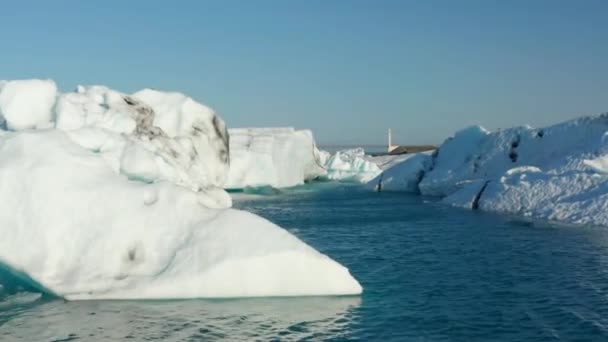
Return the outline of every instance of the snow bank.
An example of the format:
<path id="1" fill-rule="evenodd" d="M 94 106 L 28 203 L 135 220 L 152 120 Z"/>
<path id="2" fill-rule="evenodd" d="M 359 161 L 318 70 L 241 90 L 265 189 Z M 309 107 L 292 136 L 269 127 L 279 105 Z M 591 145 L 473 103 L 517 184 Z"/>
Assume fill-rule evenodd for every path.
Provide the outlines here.
<path id="1" fill-rule="evenodd" d="M 307 130 L 296 130 L 292 128 L 237 128 L 228 130 L 230 138 L 230 169 L 225 187 L 229 189 L 239 189 L 248 187 L 271 186 L 275 188 L 281 188 L 299 185 L 307 181 L 318 177 L 325 172 L 320 162 L 320 157 L 311 132 Z"/>
<path id="2" fill-rule="evenodd" d="M 24 272 L 48 290 L 69 299 L 126 298 L 172 298 L 356 294 L 361 292 L 361 288 L 344 267 L 311 248 L 283 229 L 253 214 L 231 209 L 209 209 L 206 205 L 208 195 L 165 182 L 148 183 L 131 181 L 113 171 L 102 157 L 74 143 L 59 129 L 4 134 L 0 139 L 0 194 L 3 204 L 0 208 L 0 261 Z"/>
<path id="3" fill-rule="evenodd" d="M 544 128 L 518 127 L 493 132 L 489 132 L 480 127 L 471 127 L 457 133 L 443 143 L 424 170 L 424 176 L 418 184 L 421 194 L 444 197 L 445 203 L 461 207 L 515 214 L 531 217 L 585 225 L 608 225 L 608 113 L 594 117 L 584 117 Z M 408 183 L 420 169 L 413 164 L 418 161 L 410 159 L 385 172 L 385 176 L 393 169 L 393 177 L 398 179 L 398 183 Z M 410 191 L 413 187 L 405 186 L 403 190 Z"/>

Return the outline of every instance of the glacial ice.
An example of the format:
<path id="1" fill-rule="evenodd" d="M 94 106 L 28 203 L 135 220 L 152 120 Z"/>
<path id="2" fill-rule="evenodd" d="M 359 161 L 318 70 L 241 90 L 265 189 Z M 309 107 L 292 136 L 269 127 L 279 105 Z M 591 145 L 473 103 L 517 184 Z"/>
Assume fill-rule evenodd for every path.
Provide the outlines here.
<path id="1" fill-rule="evenodd" d="M 372 179 L 382 172 L 381 171 L 380 167 L 375 163 L 368 159 L 363 148 L 354 148 L 356 149 L 341 150 L 334 153 L 333 155 L 326 152 L 324 154 L 322 162 L 327 172 L 322 178 L 330 180 L 351 181 L 365 183 Z"/>
<path id="2" fill-rule="evenodd" d="M 410 158 L 415 155 L 412 153 L 408 153 L 406 154 L 402 154 L 392 155 L 388 154 L 376 155 L 365 155 L 363 158 L 377 165 L 379 169 L 383 171 L 388 169 Z"/>
<path id="3" fill-rule="evenodd" d="M 180 93 L 169 93 L 146 89 L 129 96 L 103 86 L 79 86 L 77 92 L 61 94 L 57 99 L 55 128 L 66 131 L 75 142 L 101 155 L 117 172 L 121 172 L 133 179 L 151 181 L 164 180 L 198 191 L 207 191 L 222 194 L 215 189 L 223 186 L 229 166 L 228 157 L 228 140 L 225 124 L 211 109 Z M 229 196 L 220 195 L 215 201 L 219 207 L 230 207 Z"/>
<path id="4" fill-rule="evenodd" d="M 48 124 L 52 121 L 52 108 L 55 104 L 57 93 L 57 88 L 55 83 L 50 80 L 16 80 L 14 81 L 5 81 L 0 83 L 0 123 L 4 122 L 7 128 L 13 130 L 20 130 L 34 128 Z"/>
<path id="5" fill-rule="evenodd" d="M 365 183 L 372 179 L 381 173 L 383 169 L 392 166 L 407 157 L 401 156 L 373 156 L 367 155 L 362 147 L 340 150 L 333 153 L 317 149 L 312 133 L 308 130 L 296 130 L 290 127 L 282 128 L 229 128 L 230 144 L 230 169 L 226 189 L 259 188 L 263 187 L 284 188 L 303 184 L 308 181 L 317 180 Z"/>
<path id="6" fill-rule="evenodd" d="M 312 133 L 308 130 L 296 130 L 288 126 L 287 128 L 233 128 L 228 130 L 230 141 L 230 168 L 225 188 L 230 189 L 241 189 L 247 187 L 253 187 L 270 186 L 276 188 L 285 188 L 303 184 L 307 181 L 317 178 L 325 173 L 318 150 L 315 145 Z"/>
<path id="7" fill-rule="evenodd" d="M 288 232 L 256 215 L 228 208 L 232 203 L 223 188 L 228 172 L 228 138 L 223 122 L 212 110 L 181 94 L 146 90 L 130 96 L 101 86 L 79 87 L 75 93 L 54 93 L 54 102 L 43 107 L 36 103 L 28 107 L 25 97 L 47 99 L 48 82 L 12 81 L 0 83 L 1 110 L 4 129 L 0 129 L 0 253 L 0 266 L 25 274 L 47 291 L 68 299 L 129 298 L 177 298 L 356 294 L 363 290 L 346 268 L 307 245 Z"/>
<path id="8" fill-rule="evenodd" d="M 519 127 L 490 132 L 480 127 L 471 127 L 456 133 L 454 137 L 447 139 L 433 156 L 427 166 L 420 168 L 417 159 L 411 158 L 386 171 L 383 178 L 390 174 L 402 184 L 416 178 L 421 171 L 425 174 L 417 185 L 421 194 L 443 197 L 443 202 L 456 206 L 505 213 L 582 225 L 608 225 L 608 176 L 607 172 L 608 148 L 608 113 L 599 116 L 579 118 L 543 128 Z M 414 187 L 405 187 L 405 191 L 411 191 Z M 382 189 L 389 186 L 382 181 Z"/>
<path id="9" fill-rule="evenodd" d="M 479 126 L 472 126 L 457 132 L 453 138 L 448 138 L 441 146 L 438 152 L 440 156 L 433 165 L 432 173 L 423 178 L 419 185 L 421 192 L 426 195 L 437 196 L 444 196 L 454 191 L 454 187 L 462 181 L 468 179 L 467 171 L 462 169 L 467 167 L 471 157 L 469 152 L 474 151 L 487 135 L 488 131 Z"/>
<path id="10" fill-rule="evenodd" d="M 379 191 L 387 191 L 406 192 L 419 193 L 418 185 L 423 177 L 425 172 L 429 167 L 432 159 L 430 153 L 418 153 L 416 154 L 405 154 L 405 159 L 401 158 L 402 162 L 396 164 L 388 168 L 367 183 L 367 187 Z"/>

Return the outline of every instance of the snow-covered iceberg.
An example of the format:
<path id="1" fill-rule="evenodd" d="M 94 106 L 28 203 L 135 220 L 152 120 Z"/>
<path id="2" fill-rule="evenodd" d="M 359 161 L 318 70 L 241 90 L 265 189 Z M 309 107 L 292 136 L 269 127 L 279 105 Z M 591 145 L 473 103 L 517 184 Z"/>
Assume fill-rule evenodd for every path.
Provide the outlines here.
<path id="1" fill-rule="evenodd" d="M 74 93 L 58 93 L 52 81 L 33 81 L 0 82 L 0 156 L 0 274 L 13 274 L 37 287 L 68 299 L 125 298 L 174 298 L 361 294 L 361 287 L 345 268 L 267 220 L 246 212 L 230 209 L 230 198 L 223 189 L 228 167 L 228 140 L 223 122 L 213 111 L 182 94 L 146 90 L 128 96 L 105 87 L 81 87 Z M 54 99 L 43 106 L 38 103 L 28 106 L 27 96 L 37 99 Z"/>
<path id="2" fill-rule="evenodd" d="M 412 158 L 386 171 L 382 178 L 391 172 L 393 177 L 401 181 L 419 178 L 418 189 L 423 195 L 442 196 L 444 202 L 462 207 L 514 214 L 575 224 L 592 225 L 608 225 L 608 170 L 606 161 L 608 157 L 608 113 L 599 116 L 579 118 L 544 128 L 518 127 L 491 132 L 477 126 L 464 129 L 445 141 L 428 162 L 421 164 L 419 159 Z M 387 183 L 381 180 L 381 189 L 387 188 Z"/>
<path id="3" fill-rule="evenodd" d="M 276 188 L 282 188 L 295 186 L 316 178 L 325 173 L 323 166 L 321 165 L 319 151 L 316 147 L 311 130 L 296 130 L 288 126 L 287 128 L 232 128 L 228 130 L 230 141 L 230 169 L 225 187 L 229 189 L 240 189 L 248 187 L 270 186 Z"/>

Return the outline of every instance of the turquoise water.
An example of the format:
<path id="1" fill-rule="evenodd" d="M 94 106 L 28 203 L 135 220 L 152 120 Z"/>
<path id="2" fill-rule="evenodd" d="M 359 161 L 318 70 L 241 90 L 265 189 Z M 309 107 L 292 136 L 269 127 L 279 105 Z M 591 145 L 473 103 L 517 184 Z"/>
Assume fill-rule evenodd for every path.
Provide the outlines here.
<path id="1" fill-rule="evenodd" d="M 401 194 L 365 192 L 354 186 L 319 184 L 277 193 L 263 190 L 264 195 L 238 194 L 237 206 L 257 213 L 285 227 L 303 240 L 347 266 L 364 287 L 364 295 L 349 297 L 276 298 L 221 300 L 113 301 L 69 302 L 37 295 L 35 291 L 9 295 L 0 300 L 0 340 L 53 341 L 82 340 L 167 340 L 171 341 L 222 340 L 264 340 L 462 341 L 608 341 L 608 230 L 603 228 L 559 226 L 446 207 L 431 199 Z"/>

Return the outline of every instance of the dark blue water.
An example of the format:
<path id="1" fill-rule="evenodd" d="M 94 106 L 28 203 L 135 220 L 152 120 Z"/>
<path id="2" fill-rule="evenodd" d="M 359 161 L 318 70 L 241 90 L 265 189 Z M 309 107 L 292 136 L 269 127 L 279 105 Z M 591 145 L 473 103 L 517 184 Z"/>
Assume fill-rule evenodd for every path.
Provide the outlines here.
<path id="1" fill-rule="evenodd" d="M 365 192 L 355 187 L 322 184 L 239 201 L 237 206 L 257 213 L 283 226 L 316 248 L 347 266 L 365 288 L 362 297 L 333 297 L 215 300 L 66 302 L 25 293 L 5 297 L 0 303 L 0 340 L 55 341 L 66 340 L 160 340 L 183 341 L 210 340 L 277 340 L 455 341 L 608 341 L 608 230 L 603 228 L 559 226 L 451 208 L 441 205 L 433 200 L 402 194 Z"/>

